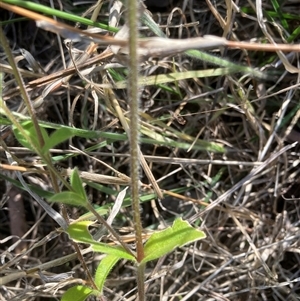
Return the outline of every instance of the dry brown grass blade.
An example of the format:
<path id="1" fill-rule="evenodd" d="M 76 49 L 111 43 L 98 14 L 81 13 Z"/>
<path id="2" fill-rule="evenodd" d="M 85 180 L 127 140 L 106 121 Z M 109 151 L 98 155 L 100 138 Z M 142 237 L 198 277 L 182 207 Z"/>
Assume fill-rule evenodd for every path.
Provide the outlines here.
<path id="1" fill-rule="evenodd" d="M 77 65 L 77 67 L 73 66 L 63 70 L 60 70 L 51 74 L 44 76 L 41 78 L 34 80 L 30 81 L 28 84 L 29 87 L 39 87 L 49 83 L 56 79 L 67 76 L 72 74 L 76 71 L 76 67 L 80 70 L 81 69 L 87 67 L 91 65 L 99 62 L 112 56 L 114 54 L 110 51 L 105 51 L 93 57 L 88 59 L 87 61 Z"/>
<path id="2" fill-rule="evenodd" d="M 275 51 L 292 52 L 300 52 L 300 44 L 261 44 L 255 43 L 245 42 L 227 41 L 226 46 L 227 46 L 231 48 L 245 49 L 246 50 L 258 51 L 277 52 Z"/>
<path id="3" fill-rule="evenodd" d="M 40 27 L 47 30 L 58 34 L 62 34 L 62 36 L 65 32 L 68 37 L 69 32 L 75 34 L 78 39 L 82 35 L 82 38 L 87 35 L 92 38 L 99 40 L 103 45 L 118 45 L 125 46 L 128 42 L 123 40 L 118 40 L 112 37 L 108 36 L 103 36 L 91 33 L 86 33 L 71 26 L 58 22 L 53 19 L 46 17 L 42 15 L 20 7 L 0 2 L 0 7 L 1 7 L 15 13 L 29 18 L 36 21 Z"/>
<path id="4" fill-rule="evenodd" d="M 87 172 L 83 171 L 79 171 L 79 173 L 80 177 L 84 180 L 90 181 L 103 184 L 118 185 L 129 185 L 130 183 L 130 178 L 122 173 L 118 173 L 118 177 L 104 175 Z M 9 171 L 17 171 L 25 173 L 36 173 L 34 174 L 42 173 L 44 174 L 48 172 L 47 171 L 34 168 L 29 168 L 22 166 L 13 166 L 6 164 L 0 164 L 0 169 L 6 170 Z M 68 176 L 68 177 L 72 174 L 72 170 L 70 169 L 63 169 L 59 172 L 64 176 Z"/>
<path id="5" fill-rule="evenodd" d="M 261 165 L 255 168 L 243 179 L 234 185 L 234 186 L 219 197 L 204 210 L 201 212 L 194 215 L 190 220 L 190 222 L 192 222 L 198 219 L 198 218 L 214 208 L 222 202 L 226 200 L 231 194 L 239 188 L 246 184 L 252 177 L 256 175 L 263 170 L 266 166 L 272 162 L 281 155 L 290 149 L 294 148 L 297 144 L 297 142 L 286 146 L 282 148 L 277 152 L 265 160 L 264 164 Z"/>
<path id="6" fill-rule="evenodd" d="M 266 272 L 270 277 L 272 279 L 276 281 L 278 280 L 278 275 L 273 272 L 272 272 L 266 263 L 262 258 L 261 254 L 258 251 L 255 245 L 252 241 L 250 237 L 244 228 L 235 216 L 234 214 L 231 214 L 231 216 L 238 227 L 243 234 L 246 238 L 254 253 L 257 258 L 260 262 L 261 264 L 264 268 Z"/>
<path id="7" fill-rule="evenodd" d="M 90 172 L 79 171 L 79 175 L 82 179 L 98 183 L 116 185 L 129 185 L 130 183 L 130 178 L 124 175 L 119 177 L 110 176 L 97 174 L 89 173 Z M 72 174 L 72 170 L 64 169 L 62 172 L 63 176 L 64 175 L 70 176 Z"/>
<path id="8" fill-rule="evenodd" d="M 112 105 L 124 129 L 128 137 L 130 136 L 130 129 L 126 119 L 120 106 L 112 90 L 110 89 L 105 89 L 107 94 L 107 97 Z M 139 155 L 140 163 L 146 175 L 159 199 L 163 199 L 163 194 L 160 189 L 158 184 L 149 167 L 140 149 L 139 151 Z"/>
<path id="9" fill-rule="evenodd" d="M 149 278 L 149 301 L 168 300 L 204 301 L 211 300 L 267 300 L 296 301 L 299 294 L 300 283 L 299 262 L 299 145 L 291 149 L 266 166 L 266 161 L 282 147 L 299 140 L 299 78 L 296 73 L 291 74 L 278 53 L 278 48 L 293 52 L 284 55 L 298 73 L 299 62 L 297 38 L 292 39 L 298 25 L 295 0 L 280 1 L 281 20 L 272 8 L 273 2 L 262 1 L 263 21 L 273 41 L 260 29 L 255 2 L 244 0 L 235 3 L 227 1 L 172 1 L 173 7 L 157 14 L 150 9 L 153 19 L 164 32 L 168 30 L 172 39 L 140 39 L 140 49 L 146 53 L 153 43 L 156 56 L 140 63 L 141 75 L 147 77 L 170 73 L 210 68 L 210 64 L 178 54 L 171 49 L 160 51 L 160 44 L 179 39 L 178 43 L 201 42 L 189 38 L 210 35 L 227 37 L 226 45 L 209 52 L 212 56 L 225 57 L 228 61 L 255 67 L 268 76 L 267 81 L 239 73 L 215 78 L 183 79 L 164 85 L 147 85 L 142 93 L 142 130 L 163 133 L 169 137 L 193 141 L 199 139 L 221 143 L 226 147 L 226 153 L 205 152 L 143 143 L 143 153 L 165 197 L 162 202 L 154 201 L 160 214 L 154 216 L 147 200 L 153 197 L 152 186 L 143 187 L 142 203 L 144 223 L 155 228 L 158 222 L 163 226 L 171 219 L 181 214 L 185 220 L 198 213 L 197 225 L 205 231 L 207 238 L 193 248 L 184 248 L 160 261 L 156 274 Z M 115 55 L 110 45 L 105 51 L 102 43 L 97 43 L 97 49 L 87 61 L 65 69 L 57 45 L 56 36 L 43 30 L 36 29 L 37 35 L 30 40 L 30 48 L 25 43 L 25 37 L 32 34 L 23 26 L 33 22 L 10 19 L 3 27 L 18 59 L 19 47 L 27 49 L 49 74 L 37 79 L 32 77 L 25 60 L 16 62 L 24 78 L 26 89 L 34 100 L 46 86 L 62 77 L 73 75 L 69 82 L 46 96 L 47 115 L 41 114 L 38 119 L 65 125 L 71 113 L 66 109 L 67 92 L 72 105 L 73 127 L 92 130 L 92 121 L 97 120 L 96 130 L 117 133 L 124 132 L 113 109 L 103 94 L 103 77 L 107 76 L 106 88 L 112 88 L 128 124 L 128 96 L 125 89 L 116 89 L 115 83 L 127 78 L 127 45 L 116 47 L 126 55 Z M 5 199 L 0 199 L 1 224 L 0 239 L 2 265 L 0 279 L 0 300 L 18 300 L 53 298 L 60 299 L 67 285 L 73 285 L 85 276 L 76 261 L 76 255 L 59 233 L 50 240 L 43 240 L 53 229 L 47 218 L 27 207 L 26 221 L 32 232 L 17 239 L 28 241 L 28 249 L 17 256 L 13 253 Z M 99 182 L 105 185 L 86 185 L 85 189 L 91 201 L 100 206 L 114 202 L 114 190 L 130 181 L 126 177 L 129 154 L 127 141 L 108 140 L 106 146 L 104 139 L 85 139 L 75 136 L 71 141 L 50 151 L 67 168 L 77 166 L 83 180 Z M 9 151 L 15 156 L 19 165 L 10 167 L 2 156 L 0 173 L 9 176 L 16 171 L 22 172 L 26 182 L 49 190 L 32 153 L 10 143 Z M 132 284 L 133 270 L 127 263 L 120 263 L 120 269 L 110 274 L 105 291 L 107 300 L 119 299 L 130 300 L 135 297 L 126 293 Z M 5 57 L 1 56 L 4 74 L 3 97 L 13 112 L 22 101 Z M 130 208 L 124 206 L 114 224 L 129 242 L 134 241 L 128 234 L 133 232 Z M 66 267 L 76 271 L 76 277 L 66 282 L 48 282 L 43 287 L 38 269 L 46 276 L 60 276 Z M 82 48 L 99 37 L 89 38 L 84 30 L 73 35 L 86 40 L 72 45 L 72 55 L 76 60 Z M 87 216 L 78 208 L 68 208 L 73 222 Z M 70 1 L 61 1 L 64 11 L 85 10 L 86 6 L 74 7 Z M 105 1 L 98 18 L 114 16 Z M 245 182 L 238 183 L 260 165 L 263 169 Z M 89 158 L 70 148 L 72 144 L 83 150 L 90 149 Z M 97 258 L 87 254 L 88 266 L 94 271 Z M 4 142 L 12 135 L 7 126 L 1 137 Z M 153 36 L 146 24 L 141 29 L 143 36 Z M 178 111 L 187 123 L 182 124 L 172 115 Z M 59 258 L 70 262 L 59 267 L 54 260 Z M 87 86 L 80 73 L 98 86 Z M 56 105 L 62 118 L 60 122 L 53 112 Z M 278 281 L 273 281 L 268 269 L 278 275 Z M 127 36 L 114 35 L 115 40 L 127 40 Z M 116 68 L 106 69 L 112 63 L 120 64 Z M 97 72 L 87 73 L 91 66 L 97 68 Z M 96 91 L 99 103 L 95 102 L 92 96 Z M 63 60 L 70 64 L 70 53 Z M 11 16 L 0 6 L 4 16 Z M 123 7 L 119 16 L 124 21 Z M 36 263 L 35 258 L 40 258 L 42 264 Z M 94 106 L 99 106 L 99 112 L 94 111 Z M 49 65 L 49 60 L 55 61 L 55 65 Z M 12 36 L 13 30 L 21 35 Z M 257 53 L 258 47 L 266 52 Z M 94 225 L 91 234 L 98 230 Z M 67 36 L 73 32 L 65 31 Z M 284 18 L 288 25 L 284 27 Z M 240 51 L 245 48 L 251 51 Z"/>
<path id="10" fill-rule="evenodd" d="M 226 46 L 230 48 L 234 48 L 257 51 L 263 51 L 274 52 L 278 51 L 287 52 L 300 52 L 300 45 L 282 44 L 262 44 L 245 42 L 229 41 L 220 37 L 210 35 L 206 35 L 203 37 L 191 38 L 182 40 L 171 39 L 167 39 L 167 44 L 165 38 L 161 38 L 157 37 L 140 39 L 139 44 L 140 48 L 139 51 L 140 55 L 145 57 L 169 55 L 186 51 L 190 49 L 205 49 L 216 48 L 222 46 Z M 88 39 L 104 46 L 107 45 L 117 45 L 125 48 L 125 53 L 127 53 L 127 49 L 128 41 L 124 39 L 119 39 L 108 36 L 102 36 L 94 33 L 86 32 L 56 21 L 52 19 L 25 9 L 20 7 L 15 6 L 0 2 L 0 6 L 8 10 L 27 17 L 36 21 L 38 26 L 44 29 L 55 33 L 67 38 L 78 40 Z"/>

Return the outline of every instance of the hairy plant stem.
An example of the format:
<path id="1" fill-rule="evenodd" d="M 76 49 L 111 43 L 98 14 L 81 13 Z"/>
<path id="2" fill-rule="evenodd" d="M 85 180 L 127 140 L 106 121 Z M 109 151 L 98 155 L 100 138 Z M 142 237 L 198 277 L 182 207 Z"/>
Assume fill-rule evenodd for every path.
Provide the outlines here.
<path id="1" fill-rule="evenodd" d="M 130 132 L 130 159 L 131 193 L 135 230 L 135 237 L 137 252 L 137 260 L 138 264 L 137 279 L 139 301 L 145 301 L 144 274 L 144 265 L 140 265 L 140 263 L 144 257 L 144 252 L 142 236 L 142 227 L 140 214 L 139 189 L 140 188 L 139 181 L 140 164 L 139 155 L 139 135 L 140 131 L 139 116 L 139 91 L 138 86 L 139 64 L 139 56 L 137 51 L 138 47 L 138 31 L 139 9 L 139 1 L 135 0 L 127 0 L 127 7 L 128 13 L 127 17 L 129 30 L 129 57 L 128 66 L 129 70 L 128 87 L 128 93 L 130 105 L 130 123 L 131 127 Z"/>

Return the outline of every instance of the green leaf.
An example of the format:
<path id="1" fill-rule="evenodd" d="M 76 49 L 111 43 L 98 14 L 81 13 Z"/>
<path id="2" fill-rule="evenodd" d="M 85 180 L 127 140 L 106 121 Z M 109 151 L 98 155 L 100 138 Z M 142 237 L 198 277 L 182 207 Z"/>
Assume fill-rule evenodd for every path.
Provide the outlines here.
<path id="1" fill-rule="evenodd" d="M 51 198 L 49 197 L 53 196 L 53 192 L 47 191 L 37 186 L 28 184 L 28 186 L 30 189 L 32 191 L 36 193 L 41 197 L 46 198 Z M 11 183 L 16 187 L 24 191 L 28 191 L 25 188 L 19 181 L 7 176 L 0 172 L 0 179 L 6 180 L 7 181 Z"/>
<path id="2" fill-rule="evenodd" d="M 235 70 L 235 72 L 241 72 L 252 75 L 259 78 L 267 78 L 266 74 L 265 74 L 250 67 L 239 65 L 228 61 L 228 60 L 214 56 L 206 52 L 201 51 L 193 49 L 192 49 L 190 50 L 185 51 L 185 54 L 195 59 L 214 64 L 219 66 L 236 69 Z M 142 22 L 147 26 L 148 26 L 150 30 L 158 36 L 162 37 L 167 38 L 167 37 L 164 33 L 151 17 L 148 13 L 144 13 L 141 17 Z M 276 0 L 271 0 L 274 1 Z"/>
<path id="3" fill-rule="evenodd" d="M 73 134 L 73 136 L 82 137 L 86 139 L 95 138 L 101 138 L 105 140 L 101 143 L 97 144 L 90 148 L 86 151 L 91 151 L 97 149 L 115 141 L 127 141 L 128 139 L 127 135 L 123 134 L 108 132 L 87 130 L 83 130 L 78 128 L 74 128 L 62 125 L 58 125 L 56 124 L 43 121 L 39 121 L 39 125 L 44 128 L 57 129 L 61 127 L 70 129 Z M 187 135 L 170 127 L 170 131 L 174 134 L 179 138 L 185 141 L 188 141 L 188 143 L 184 142 L 176 141 L 169 138 L 159 141 L 160 145 L 185 149 L 189 149 L 196 138 Z M 198 139 L 194 145 L 193 149 L 224 153 L 226 150 L 221 144 L 202 140 Z M 141 137 L 141 143 L 150 144 L 152 145 L 157 143 L 156 137 L 151 138 Z M 67 159 L 69 157 L 76 156 L 73 154 L 68 154 L 70 155 L 65 155 L 64 159 Z M 168 127 L 163 123 L 159 123 L 166 127 Z M 151 121 L 154 122 L 155 118 Z"/>
<path id="4" fill-rule="evenodd" d="M 75 286 L 70 288 L 63 294 L 61 301 L 83 301 L 87 299 L 90 295 L 95 295 L 95 296 L 99 295 L 99 292 L 92 289 L 86 286 L 78 285 Z"/>
<path id="5" fill-rule="evenodd" d="M 14 126 L 13 127 L 13 131 L 16 138 L 22 146 L 23 146 L 31 150 L 35 150 L 35 147 L 38 147 L 40 144 L 37 137 L 37 134 L 32 121 L 25 121 L 19 124 L 22 126 L 24 132 L 19 131 L 19 129 Z M 48 141 L 49 137 L 46 130 L 44 128 L 40 127 L 40 128 L 44 141 Z"/>
<path id="6" fill-rule="evenodd" d="M 72 239 L 77 242 L 84 243 L 92 244 L 94 242 L 93 238 L 88 230 L 88 227 L 94 222 L 88 221 L 81 221 L 69 225 L 67 232 Z"/>
<path id="7" fill-rule="evenodd" d="M 121 258 L 126 259 L 133 261 L 136 261 L 135 257 L 125 251 L 123 247 L 119 246 L 115 246 L 115 247 L 99 242 L 94 241 L 94 242 L 92 245 L 93 250 L 96 252 L 108 254 L 118 256 L 121 260 Z"/>
<path id="8" fill-rule="evenodd" d="M 126 252 L 122 246 L 110 246 L 110 245 L 95 241 L 88 230 L 88 226 L 89 226 L 94 223 L 90 221 L 82 221 L 71 224 L 68 228 L 67 232 L 72 239 L 77 242 L 90 244 L 92 247 L 94 251 L 112 255 L 116 256 L 119 258 L 127 259 L 133 261 L 135 261 L 135 257 L 130 254 Z"/>
<path id="9" fill-rule="evenodd" d="M 78 169 L 76 168 L 74 168 L 72 172 L 70 177 L 70 181 L 71 185 L 75 192 L 82 196 L 82 198 L 86 199 L 87 200 L 86 194 L 84 188 L 83 189 L 83 184 L 78 172 Z"/>
<path id="10" fill-rule="evenodd" d="M 192 227 L 189 223 L 180 218 L 175 220 L 172 226 L 165 229 L 159 232 L 153 234 L 146 243 L 144 247 L 144 252 L 145 256 L 141 263 L 145 263 L 152 260 L 159 258 L 164 255 L 172 251 L 176 248 L 195 241 L 202 239 L 206 237 L 205 233 Z"/>
<path id="11" fill-rule="evenodd" d="M 23 7 L 29 10 L 40 12 L 44 14 L 50 15 L 51 17 L 55 16 L 61 19 L 69 20 L 73 22 L 79 22 L 85 25 L 90 26 L 97 27 L 114 32 L 118 32 L 118 29 L 98 22 L 94 22 L 89 19 L 78 16 L 76 14 L 72 13 L 68 13 L 60 10 L 54 9 L 48 6 L 35 3 L 33 1 L 15 0 L 5 0 L 6 3 L 9 3 L 14 5 Z"/>
<path id="12" fill-rule="evenodd" d="M 149 76 L 144 77 L 140 76 L 138 84 L 141 85 L 155 85 L 168 83 L 186 79 L 196 78 L 200 78 L 213 77 L 220 76 L 240 72 L 242 67 L 234 67 L 233 68 L 231 64 L 230 67 L 220 68 L 201 70 L 192 70 L 183 72 L 179 72 Z M 124 81 L 120 81 L 115 84 L 116 89 L 122 89 L 126 88 L 127 82 L 125 79 Z M 256 75 L 262 75 L 260 74 L 255 74 Z"/>
<path id="13" fill-rule="evenodd" d="M 73 136 L 74 136 L 73 131 L 71 131 L 71 129 L 64 127 L 56 130 L 55 130 L 45 142 L 45 144 L 42 149 L 43 153 L 46 153 L 50 149 L 68 139 Z"/>
<path id="14" fill-rule="evenodd" d="M 87 202 L 86 198 L 83 198 L 79 193 L 67 191 L 65 191 L 54 195 L 54 196 L 48 199 L 48 201 L 72 205 L 75 206 L 81 206 L 86 207 L 87 203 Z"/>
<path id="15" fill-rule="evenodd" d="M 100 252 L 103 253 L 117 256 L 121 259 L 125 259 L 133 261 L 136 261 L 135 257 L 128 253 L 126 251 L 123 247 L 119 246 L 112 246 L 102 243 L 98 242 L 94 242 L 92 245 L 92 249 L 96 252 Z"/>
<path id="16" fill-rule="evenodd" d="M 109 208 L 113 205 L 109 204 L 107 204 L 103 206 L 98 206 L 93 209 L 97 210 L 95 211 L 102 216 L 108 214 L 109 210 Z M 95 215 L 91 212 L 86 212 L 88 213 L 85 213 L 75 220 L 78 222 L 81 221 L 93 220 L 97 220 L 96 219 Z"/>
<path id="17" fill-rule="evenodd" d="M 1 116 L 0 117 L 0 125 L 11 125 L 11 121 L 5 117 Z M 0 92 L 1 94 L 1 90 Z"/>
<path id="18" fill-rule="evenodd" d="M 109 273 L 114 266 L 120 259 L 120 257 L 113 255 L 108 255 L 102 259 L 99 264 L 96 271 L 95 276 L 95 283 L 99 291 L 102 293 L 104 285 L 104 284 Z"/>

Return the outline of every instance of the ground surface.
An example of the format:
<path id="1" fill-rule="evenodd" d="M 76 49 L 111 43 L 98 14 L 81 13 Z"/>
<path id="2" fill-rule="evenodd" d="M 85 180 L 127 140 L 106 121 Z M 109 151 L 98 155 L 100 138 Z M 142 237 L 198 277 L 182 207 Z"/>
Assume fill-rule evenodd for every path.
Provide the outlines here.
<path id="1" fill-rule="evenodd" d="M 142 130 L 141 149 L 164 195 L 164 200 L 157 200 L 149 186 L 142 186 L 143 203 L 141 207 L 144 226 L 148 231 L 170 224 L 176 216 L 181 216 L 206 233 L 207 238 L 196 244 L 179 249 L 162 259 L 147 266 L 148 285 L 147 290 L 148 300 L 299 300 L 300 292 L 299 266 L 300 208 L 299 146 L 293 143 L 300 141 L 299 114 L 299 74 L 286 71 L 288 67 L 276 53 L 217 48 L 207 52 L 215 57 L 244 66 L 250 66 L 264 74 L 265 78 L 240 72 L 217 76 L 190 77 L 158 84 L 152 83 L 141 88 Z M 109 55 L 69 73 L 58 73 L 73 64 L 69 53 L 78 64 L 81 54 L 91 46 L 90 42 L 76 43 L 67 48 L 56 35 L 37 28 L 34 21 L 18 20 L 3 27 L 31 100 L 38 100 L 41 94 L 46 97 L 35 107 L 38 120 L 51 123 L 49 133 L 54 131 L 53 124 L 66 125 L 91 132 L 98 131 L 108 135 L 94 136 L 84 133 L 56 146 L 51 152 L 58 168 L 74 168 L 94 174 L 117 176 L 110 167 L 129 176 L 128 158 L 129 144 L 117 115 L 109 103 L 108 89 L 100 84 L 110 84 L 113 93 L 125 115 L 130 111 L 126 89 L 114 86 L 119 82 L 125 81 L 128 74 L 125 55 Z M 66 287 L 87 279 L 75 255 L 62 264 L 51 261 L 74 253 L 73 248 L 67 236 L 56 231 L 59 227 L 32 198 L 18 186 L 19 181 L 15 172 L 2 169 L 0 191 L 1 195 L 0 230 L 1 278 L 51 262 L 41 273 L 33 272 L 7 281 L 0 289 L 1 300 L 59 300 Z M 163 2 L 150 1 L 153 19 L 169 38 L 185 38 L 209 35 L 223 36 L 230 40 L 270 43 L 266 33 L 277 43 L 299 43 L 300 10 L 297 1 L 285 1 L 278 9 L 274 8 L 276 1 L 262 4 L 266 30 L 262 29 L 257 18 L 255 4 L 249 1 L 241 1 L 231 8 L 222 1 L 190 1 L 173 1 L 165 7 Z M 186 53 L 149 58 L 140 63 L 141 76 L 181 73 L 192 70 L 213 70 L 222 66 L 190 57 Z M 122 260 L 111 273 L 104 292 L 108 300 L 135 300 L 135 272 L 131 264 Z M 42 169 L 37 155 L 20 146 L 2 117 L 1 148 L 1 163 L 9 164 L 4 149 L 9 150 L 21 166 Z M 4 85 L 2 93 L 8 107 L 13 111 L 28 116 L 5 53 L 1 48 L 0 59 Z M 86 191 L 91 202 L 100 206 L 114 203 L 117 192 L 126 185 L 100 183 L 91 180 L 87 182 Z M 128 196 L 113 225 L 123 236 L 132 234 L 133 225 Z M 44 198 L 43 191 L 54 191 L 45 173 L 27 173 L 22 176 Z M 92 4 L 81 4 L 74 7 L 73 2 L 65 1 L 56 5 L 66 12 L 81 15 Z M 89 253 L 83 256 L 90 270 L 94 272 L 101 255 Z M 106 2 L 100 11 L 98 20 L 107 24 L 108 16 L 112 14 Z M 291 52 L 287 54 L 287 62 L 299 69 L 299 54 Z M 84 211 L 68 205 L 68 216 L 76 220 Z M 106 49 L 98 45 L 88 55 L 89 59 L 99 56 Z M 15 20 L 18 16 L 3 10 L 0 21 Z M 46 278 L 74 271 L 67 280 Z M 145 24 L 140 31 L 145 36 L 155 36 Z M 141 182 L 149 184 L 147 177 L 142 173 Z M 119 26 L 125 23 L 122 8 Z M 56 74 L 55 81 L 47 76 Z M 54 205 L 54 209 L 59 211 L 59 205 Z M 87 151 L 89 156 L 78 151 Z M 51 5 L 45 1 L 40 2 L 45 5 Z M 85 17 L 91 18 L 91 11 Z"/>

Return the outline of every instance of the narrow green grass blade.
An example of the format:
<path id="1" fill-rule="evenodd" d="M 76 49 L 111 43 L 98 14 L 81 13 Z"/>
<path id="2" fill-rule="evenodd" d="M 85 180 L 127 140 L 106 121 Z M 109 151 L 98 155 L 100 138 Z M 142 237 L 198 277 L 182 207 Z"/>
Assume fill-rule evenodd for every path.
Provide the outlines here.
<path id="1" fill-rule="evenodd" d="M 299 22 L 300 18 L 300 15 L 297 15 L 285 13 L 281 13 L 281 15 L 284 19 L 289 20 L 298 20 Z M 267 14 L 272 17 L 279 17 L 278 13 L 273 11 L 266 11 Z M 254 13 L 254 11 L 251 12 Z"/>
<path id="2" fill-rule="evenodd" d="M 292 42 L 296 40 L 300 35 L 300 26 L 298 26 L 292 33 L 288 38 L 287 40 L 288 42 Z"/>
<path id="3" fill-rule="evenodd" d="M 10 20 L 2 21 L 0 22 L 0 26 L 5 26 L 11 24 L 20 22 L 25 21 L 28 19 L 24 17 L 20 17 L 22 18 L 15 18 Z"/>
<path id="4" fill-rule="evenodd" d="M 175 82 L 175 81 L 188 79 L 195 78 L 202 78 L 207 77 L 218 76 L 227 74 L 235 72 L 234 71 L 234 69 L 226 68 L 216 68 L 218 69 L 198 70 L 182 72 L 178 72 L 166 74 L 162 74 L 145 77 L 141 77 L 139 81 L 139 85 L 146 86 L 150 86 L 155 85 Z M 115 88 L 119 89 L 123 89 L 126 88 L 127 82 L 125 81 L 119 81 L 121 82 L 117 82 Z"/>
<path id="5" fill-rule="evenodd" d="M 235 70 L 234 72 L 240 72 L 242 73 L 251 75 L 251 76 L 263 79 L 267 79 L 268 75 L 264 73 L 247 66 L 242 66 L 231 62 L 223 58 L 218 57 L 207 53 L 196 50 L 189 50 L 184 53 L 191 57 L 202 61 L 227 68 L 231 68 Z"/>
<path id="6" fill-rule="evenodd" d="M 30 10 L 38 12 L 52 16 L 55 16 L 59 18 L 75 22 L 78 22 L 85 25 L 90 26 L 98 27 L 99 28 L 113 32 L 118 32 L 118 29 L 107 25 L 102 23 L 96 22 L 91 21 L 91 20 L 68 13 L 54 9 L 51 8 L 40 4 L 35 3 L 31 1 L 15 0 L 2 0 L 2 2 L 22 7 L 27 9 Z"/>
<path id="7" fill-rule="evenodd" d="M 185 52 L 186 55 L 193 58 L 194 59 L 199 60 L 216 65 L 216 66 L 220 66 L 228 68 L 236 68 L 236 72 L 240 72 L 251 75 L 258 78 L 267 78 L 266 74 L 265 74 L 250 67 L 244 66 L 239 65 L 231 62 L 223 58 L 219 57 L 217 57 L 208 53 L 197 50 L 189 50 Z M 145 25 L 149 27 L 150 30 L 158 36 L 161 37 L 167 38 L 166 36 L 163 32 L 150 16 L 146 13 L 144 13 L 141 18 L 141 20 Z"/>
<path id="8" fill-rule="evenodd" d="M 148 26 L 149 29 L 155 34 L 160 37 L 164 37 L 167 38 L 167 37 L 159 27 L 157 23 L 155 23 L 153 19 L 152 19 L 148 13 L 143 13 L 141 17 L 141 20 L 144 25 Z"/>
<path id="9" fill-rule="evenodd" d="M 271 2 L 275 12 L 278 14 L 279 20 L 280 20 L 283 27 L 288 31 L 289 31 L 289 26 L 285 18 L 283 17 L 279 3 L 278 4 L 277 0 L 271 0 Z"/>
<path id="10" fill-rule="evenodd" d="M 30 184 L 28 184 L 28 186 L 30 189 L 30 190 L 34 192 L 38 195 L 43 198 L 51 198 L 54 194 L 53 192 L 47 191 L 37 186 Z M 18 181 L 5 175 L 1 172 L 0 173 L 0 179 L 2 179 L 12 184 L 16 187 L 23 191 L 27 191 L 22 184 Z"/>
<path id="11" fill-rule="evenodd" d="M 64 125 L 58 125 L 53 123 L 45 122 L 44 121 L 39 123 L 41 127 L 53 129 L 66 128 L 70 130 L 72 134 L 72 136 L 76 136 L 85 138 L 89 139 L 96 138 L 102 138 L 107 140 L 106 145 L 116 141 L 124 141 L 128 140 L 128 139 L 126 134 L 122 134 L 107 132 L 96 131 L 84 130 L 76 128 L 69 127 Z M 153 133 L 152 137 L 155 137 L 152 139 L 142 137 L 141 142 L 146 144 L 157 145 L 158 143 L 157 138 L 160 137 L 159 141 L 159 145 L 163 146 L 176 147 L 184 149 L 189 149 L 193 141 L 193 137 L 189 138 L 190 143 L 182 142 L 173 140 L 167 137 L 159 136 Z M 217 152 L 225 152 L 225 148 L 220 144 L 212 142 L 197 140 L 193 147 L 193 149 L 203 150 Z M 182 136 L 182 139 L 184 139 L 189 136 Z M 183 134 L 181 133 L 179 137 Z"/>

